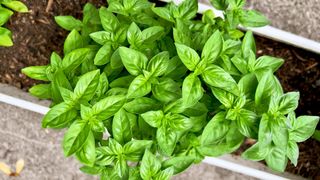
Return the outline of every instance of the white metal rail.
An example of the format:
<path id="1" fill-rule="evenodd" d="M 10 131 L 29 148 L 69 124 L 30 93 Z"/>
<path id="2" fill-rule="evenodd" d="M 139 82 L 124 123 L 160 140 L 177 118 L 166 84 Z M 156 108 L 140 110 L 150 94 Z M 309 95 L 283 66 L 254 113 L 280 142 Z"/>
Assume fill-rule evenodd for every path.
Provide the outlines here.
<path id="1" fill-rule="evenodd" d="M 243 174 L 254 177 L 259 179 L 274 180 L 287 180 L 289 179 L 279 176 L 259 170 L 241 165 L 239 164 L 228 161 L 218 158 L 206 157 L 204 161 L 202 162 L 212 165 L 226 169 Z M 18 107 L 41 114 L 46 114 L 50 109 L 50 108 L 31 102 L 14 97 L 6 95 L 7 94 L 0 93 L 0 102 L 1 102 L 12 105 Z"/>

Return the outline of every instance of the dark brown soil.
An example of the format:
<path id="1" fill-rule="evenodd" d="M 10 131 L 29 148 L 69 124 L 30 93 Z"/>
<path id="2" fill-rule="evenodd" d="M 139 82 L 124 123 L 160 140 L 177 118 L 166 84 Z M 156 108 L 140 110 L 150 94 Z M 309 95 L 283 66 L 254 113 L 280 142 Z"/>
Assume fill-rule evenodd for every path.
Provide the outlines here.
<path id="1" fill-rule="evenodd" d="M 52 6 L 48 12 L 46 11 L 48 0 L 22 0 L 28 7 L 31 13 L 19 14 L 15 14 L 8 23 L 7 27 L 13 32 L 14 46 L 9 48 L 0 47 L 0 82 L 11 84 L 22 89 L 26 89 L 32 86 L 36 81 L 29 79 L 21 73 L 20 69 L 32 65 L 44 65 L 48 64 L 48 57 L 50 57 L 52 51 L 62 52 L 63 42 L 67 34 L 67 32 L 58 27 L 54 21 L 54 16 L 61 15 L 70 15 L 78 17 L 81 17 L 82 13 L 82 9 L 85 3 L 90 2 L 98 6 L 102 4 L 105 4 L 106 0 L 53 0 Z"/>
<path id="2" fill-rule="evenodd" d="M 14 46 L 9 48 L 0 48 L 0 82 L 10 84 L 25 90 L 33 85 L 37 82 L 26 77 L 20 72 L 21 68 L 33 65 L 46 65 L 52 51 L 62 52 L 64 37 L 65 39 L 67 33 L 56 25 L 53 19 L 54 15 L 72 15 L 77 17 L 81 17 L 83 5 L 87 2 L 92 2 L 96 5 L 105 4 L 106 0 L 54 0 L 50 11 L 46 13 L 47 0 L 40 0 L 32 1 L 22 0 L 27 4 L 31 12 L 27 14 L 17 14 L 13 16 L 7 26 L 14 33 Z M 301 98 L 299 107 L 297 111 L 297 115 L 305 114 L 320 115 L 320 56 L 300 49 L 264 38 L 257 37 L 258 55 L 269 55 L 279 57 L 285 59 L 285 63 L 277 73 L 285 91 L 300 91 Z M 316 179 L 320 179 L 320 142 L 311 139 L 303 143 L 300 143 L 300 154 L 298 166 L 294 167 L 288 164 L 287 171 L 306 177 Z"/>

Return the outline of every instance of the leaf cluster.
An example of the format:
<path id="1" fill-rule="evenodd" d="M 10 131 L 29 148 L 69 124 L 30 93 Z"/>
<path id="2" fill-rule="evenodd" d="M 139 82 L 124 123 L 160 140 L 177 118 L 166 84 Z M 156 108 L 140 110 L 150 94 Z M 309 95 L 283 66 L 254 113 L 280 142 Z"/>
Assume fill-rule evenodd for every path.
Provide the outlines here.
<path id="1" fill-rule="evenodd" d="M 14 13 L 13 11 L 21 12 L 23 13 L 28 12 L 28 8 L 21 2 L 16 0 L 0 0 L 0 46 L 7 46 L 5 47 L 11 46 L 13 45 L 12 38 L 11 39 L 12 34 L 11 31 L 6 28 L 2 27 L 10 18 Z"/>
<path id="2" fill-rule="evenodd" d="M 256 57 L 256 47 L 252 32 L 243 33 L 235 28 L 240 24 L 253 27 L 265 25 L 269 22 L 259 12 L 243 9 L 244 0 L 212 0 L 212 5 L 224 12 L 224 18 L 216 17 L 210 9 L 204 13 L 201 19 L 196 18 L 198 4 L 196 0 L 186 0 L 178 5 L 170 3 L 163 7 L 158 7 L 145 0 L 108 0 L 108 7 L 97 8 L 90 4 L 84 6 L 83 19 L 79 20 L 69 16 L 58 16 L 54 19 L 62 28 L 71 31 L 64 42 L 64 56 L 60 57 L 57 53 L 52 53 L 50 65 L 29 67 L 21 71 L 30 77 L 47 82 L 30 88 L 30 93 L 40 98 L 52 100 L 52 107 L 42 120 L 43 128 L 68 128 L 63 140 L 63 151 L 66 156 L 74 155 L 84 166 L 80 169 L 86 173 L 100 175 L 102 179 L 168 179 L 172 176 L 183 171 L 192 164 L 200 162 L 207 156 L 219 156 L 237 150 L 246 138 L 256 139 L 257 143 L 243 153 L 243 157 L 255 161 L 265 160 L 273 170 L 283 171 L 289 158 L 296 165 L 298 156 L 297 142 L 302 142 L 312 135 L 319 118 L 314 116 L 301 116 L 296 118 L 294 111 L 298 106 L 299 92 L 284 93 L 280 84 L 274 73 L 283 63 L 282 59 L 268 56 Z"/>

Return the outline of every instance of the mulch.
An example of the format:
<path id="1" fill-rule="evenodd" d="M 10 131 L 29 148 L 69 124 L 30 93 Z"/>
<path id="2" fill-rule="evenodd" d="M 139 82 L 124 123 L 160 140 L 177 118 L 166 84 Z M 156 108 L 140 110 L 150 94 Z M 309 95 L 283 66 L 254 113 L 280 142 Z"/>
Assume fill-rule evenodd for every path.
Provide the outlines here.
<path id="1" fill-rule="evenodd" d="M 38 82 L 30 79 L 21 73 L 21 69 L 28 66 L 37 65 L 47 65 L 52 51 L 55 51 L 61 54 L 63 47 L 63 43 L 66 36 L 67 32 L 58 27 L 52 18 L 57 15 L 72 15 L 81 18 L 83 5 L 87 2 L 91 2 L 97 6 L 105 4 L 106 0 L 54 0 L 49 12 L 46 12 L 47 4 L 47 0 L 40 0 L 32 1 L 22 0 L 27 4 L 31 12 L 26 14 L 15 14 L 7 25 L 8 28 L 12 30 L 14 37 L 14 46 L 9 48 L 4 48 L 0 47 L 0 82 L 9 84 L 25 90 L 26 90 Z M 283 86 L 285 91 L 299 91 L 301 96 L 299 107 L 296 111 L 297 115 L 307 114 L 320 116 L 320 56 L 313 53 L 262 37 L 256 38 L 258 56 L 263 55 L 269 55 L 285 59 L 285 63 L 277 73 L 278 78 Z M 312 139 L 299 144 L 300 150 L 300 155 L 297 167 L 288 164 L 287 170 L 288 172 L 315 179 L 320 179 L 320 142 Z"/>

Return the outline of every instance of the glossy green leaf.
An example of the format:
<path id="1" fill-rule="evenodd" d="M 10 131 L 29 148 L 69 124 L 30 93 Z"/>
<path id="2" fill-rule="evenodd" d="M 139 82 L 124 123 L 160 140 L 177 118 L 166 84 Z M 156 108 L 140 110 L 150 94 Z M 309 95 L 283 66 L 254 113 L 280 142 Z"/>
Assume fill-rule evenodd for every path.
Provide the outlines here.
<path id="1" fill-rule="evenodd" d="M 205 82 L 209 85 L 214 87 L 222 89 L 231 93 L 235 95 L 238 95 L 239 93 L 239 89 L 236 82 L 230 74 L 228 73 L 223 69 L 215 65 L 209 65 L 202 74 L 202 77 Z"/>
<path id="2" fill-rule="evenodd" d="M 77 30 L 81 30 L 82 26 L 83 26 L 81 21 L 74 18 L 75 17 L 69 16 L 55 16 L 55 20 L 57 24 L 61 27 L 66 30 L 71 31 L 74 29 Z"/>
<path id="3" fill-rule="evenodd" d="M 191 75 L 187 76 L 183 82 L 182 89 L 182 97 L 185 107 L 190 107 L 194 105 L 202 98 L 203 94 L 203 92 L 201 82 L 199 78 L 194 74 L 189 74 Z"/>
<path id="4" fill-rule="evenodd" d="M 66 39 L 64 43 L 64 54 L 67 54 L 72 51 L 76 49 L 81 48 L 85 45 L 84 44 L 82 37 L 77 30 L 73 29 L 69 34 Z"/>
<path id="5" fill-rule="evenodd" d="M 142 160 L 143 155 L 146 149 L 150 148 L 153 142 L 149 140 L 133 140 L 124 145 L 123 150 L 126 159 L 132 161 L 136 162 Z"/>
<path id="6" fill-rule="evenodd" d="M 64 154 L 65 156 L 69 156 L 81 149 L 86 143 L 87 140 L 90 132 L 90 128 L 87 121 L 80 120 L 76 120 L 70 127 L 66 133 L 63 140 L 63 146 Z"/>
<path id="7" fill-rule="evenodd" d="M 161 126 L 162 125 L 162 121 L 164 117 L 164 115 L 163 111 L 159 110 L 157 111 L 151 111 L 141 114 L 141 115 L 145 122 L 146 122 L 151 126 L 156 128 Z"/>
<path id="8" fill-rule="evenodd" d="M 161 167 L 161 163 L 160 160 L 147 149 L 144 154 L 142 161 L 141 160 L 140 174 L 142 178 L 143 179 L 145 180 L 150 179 L 157 174 Z"/>
<path id="9" fill-rule="evenodd" d="M 142 71 L 146 69 L 148 61 L 147 57 L 143 54 L 142 53 L 135 50 L 124 47 L 120 47 L 119 49 L 119 53 L 123 63 L 125 67 L 128 71 L 131 74 L 137 76 L 140 74 L 142 74 Z"/>
<path id="10" fill-rule="evenodd" d="M 133 80 L 129 87 L 128 92 L 128 98 L 133 98 L 142 97 L 146 95 L 151 92 L 151 82 L 148 78 L 143 75 L 139 75 Z"/>
<path id="11" fill-rule="evenodd" d="M 292 140 L 296 142 L 302 142 L 311 137 L 312 136 L 319 121 L 319 117 L 317 116 L 301 116 L 299 117 L 293 121 L 292 130 L 290 130 L 289 134 L 290 140 Z"/>
<path id="12" fill-rule="evenodd" d="M 200 61 L 200 58 L 196 51 L 189 47 L 182 44 L 180 44 L 176 43 L 177 52 L 179 57 L 182 61 L 183 63 L 189 70 L 194 71 L 197 65 Z"/>
<path id="13" fill-rule="evenodd" d="M 220 32 L 218 31 L 216 31 L 207 41 L 204 46 L 203 49 L 201 56 L 202 59 L 207 62 L 210 63 L 214 62 L 217 59 L 221 52 L 223 47 L 223 39 Z"/>
<path id="14" fill-rule="evenodd" d="M 127 112 L 124 109 L 120 109 L 114 116 L 112 123 L 112 130 L 113 138 L 121 144 L 124 144 L 128 142 L 132 139 L 132 130 L 130 124 L 130 118 L 136 118 L 135 115 L 133 115 Z"/>
<path id="15" fill-rule="evenodd" d="M 92 107 L 92 111 L 94 115 L 96 115 L 97 118 L 102 120 L 107 119 L 111 117 L 117 112 L 118 112 L 120 108 L 124 105 L 125 101 L 126 100 L 124 95 L 113 95 L 115 96 L 110 96 L 103 99 L 98 102 Z"/>

